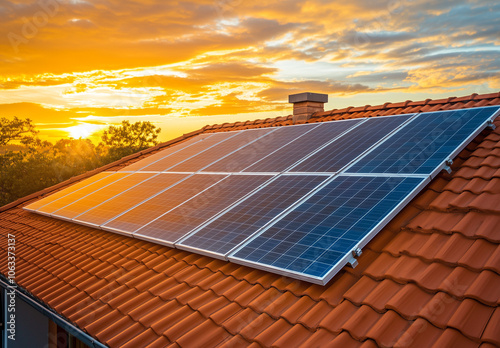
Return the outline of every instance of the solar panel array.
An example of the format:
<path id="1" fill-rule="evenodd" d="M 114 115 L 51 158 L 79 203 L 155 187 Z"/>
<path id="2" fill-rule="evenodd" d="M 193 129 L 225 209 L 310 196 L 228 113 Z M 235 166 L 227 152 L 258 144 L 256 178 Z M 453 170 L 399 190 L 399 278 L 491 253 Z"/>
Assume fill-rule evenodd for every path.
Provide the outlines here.
<path id="1" fill-rule="evenodd" d="M 324 285 L 347 263 L 354 265 L 361 249 L 440 171 L 446 168 L 451 160 L 500 113 L 500 107 L 479 108 L 371 118 L 365 118 L 281 127 L 255 129 L 199 135 L 140 160 L 116 172 L 103 172 L 28 205 L 27 210 L 127 235 Z"/>

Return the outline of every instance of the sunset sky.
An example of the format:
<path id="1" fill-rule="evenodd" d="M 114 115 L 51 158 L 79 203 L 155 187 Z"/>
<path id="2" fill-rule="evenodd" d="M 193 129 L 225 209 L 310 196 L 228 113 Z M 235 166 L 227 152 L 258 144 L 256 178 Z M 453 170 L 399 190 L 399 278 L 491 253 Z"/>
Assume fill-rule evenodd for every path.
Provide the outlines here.
<path id="1" fill-rule="evenodd" d="M 286 98 L 289 94 L 307 91 L 330 94 L 325 109 L 442 97 L 500 91 L 500 20 L 500 2 L 493 0 L 352 0 L 348 1 L 306 0 L 263 1 L 225 0 L 162 1 L 154 0 L 1 0 L 0 8 L 0 117 L 30 117 L 36 124 L 44 138 L 54 141 L 62 137 L 86 137 L 109 125 L 128 119 L 132 121 L 149 120 L 162 128 L 162 141 L 210 124 L 289 115 L 292 109 Z"/>

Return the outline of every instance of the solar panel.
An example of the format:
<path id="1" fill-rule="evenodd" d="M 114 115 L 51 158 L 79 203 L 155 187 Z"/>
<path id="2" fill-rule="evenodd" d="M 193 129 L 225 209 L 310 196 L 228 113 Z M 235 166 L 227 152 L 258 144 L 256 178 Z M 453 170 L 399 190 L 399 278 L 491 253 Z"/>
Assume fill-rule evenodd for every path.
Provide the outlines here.
<path id="1" fill-rule="evenodd" d="M 377 147 L 367 154 L 360 160 L 347 169 L 347 173 L 383 173 L 406 174 L 431 174 L 437 170 L 441 170 L 446 161 L 453 157 L 485 127 L 487 123 L 499 109 L 499 107 L 489 107 L 485 108 L 464 109 L 449 111 L 422 113 Z"/>
<path id="2" fill-rule="evenodd" d="M 126 167 L 127 171 L 99 174 L 29 205 L 25 209 L 116 232 L 220 258 L 323 285 L 347 263 L 356 263 L 353 253 L 358 251 L 446 165 L 447 160 L 452 159 L 500 113 L 500 106 L 482 108 L 338 121 L 278 128 L 266 128 L 199 136 Z"/>
<path id="3" fill-rule="evenodd" d="M 160 190 L 165 189 L 173 185 L 186 178 L 188 174 L 160 173 L 152 177 L 106 201 L 96 206 L 75 218 L 74 221 L 90 225 L 98 226 L 103 224 L 115 217 L 127 211 L 146 200 L 157 194 Z"/>
<path id="4" fill-rule="evenodd" d="M 51 215 L 67 219 L 72 219 L 82 214 L 100 204 L 112 198 L 134 186 L 150 178 L 157 174 L 151 173 L 146 173 L 136 172 L 114 182 L 113 182 L 106 186 L 95 190 L 87 195 L 53 212 Z"/>
<path id="5" fill-rule="evenodd" d="M 242 171 L 246 172 L 280 172 L 284 171 L 298 161 L 345 132 L 361 122 L 365 121 L 365 119 L 356 119 L 354 120 L 345 120 L 322 123 L 317 127 L 308 132 L 299 138 L 258 161 Z"/>
<path id="6" fill-rule="evenodd" d="M 318 124 L 306 124 L 308 125 L 303 125 L 284 127 L 279 128 L 260 139 L 238 150 L 205 168 L 204 171 L 219 172 L 239 172 L 264 157 L 287 144 L 306 134 L 310 131 L 318 126 Z"/>
<path id="7" fill-rule="evenodd" d="M 203 153 L 208 150 L 215 145 L 224 142 L 238 134 L 237 132 L 228 132 L 226 133 L 216 133 L 209 137 L 201 139 L 201 141 L 195 143 L 188 147 L 186 147 L 170 155 L 142 168 L 141 171 L 164 171 L 182 162 L 187 160 L 192 157 Z"/>
<path id="8" fill-rule="evenodd" d="M 354 128 L 344 135 L 329 144 L 291 169 L 290 172 L 337 172 L 347 165 L 372 146 L 410 119 L 414 115 L 400 115 L 394 116 L 371 118 Z"/>
<path id="9" fill-rule="evenodd" d="M 135 232 L 134 235 L 140 235 L 147 238 L 160 241 L 162 244 L 173 245 L 174 242 L 183 237 L 192 230 L 249 193 L 271 178 L 271 176 L 265 175 L 232 175 L 219 182 L 176 208 L 159 217 Z"/>
<path id="10" fill-rule="evenodd" d="M 190 176 L 171 187 L 163 188 L 158 188 L 158 194 L 154 196 L 132 209 L 104 224 L 100 227 L 107 230 L 117 231 L 123 233 L 132 233 L 179 205 L 226 177 L 228 175 L 218 175 L 198 174 Z"/>
<path id="11" fill-rule="evenodd" d="M 353 248 L 364 243 L 377 232 L 377 228 L 395 214 L 395 209 L 403 206 L 417 189 L 425 183 L 426 178 L 382 177 L 361 177 L 339 176 L 271 226 L 238 249 L 228 258 L 232 261 L 271 271 L 282 270 L 284 274 L 324 284 L 332 277 L 335 272 L 346 264 Z"/>
<path id="12" fill-rule="evenodd" d="M 66 206 L 87 195 L 129 175 L 129 173 L 114 173 L 112 174 L 100 179 L 93 182 L 58 199 L 50 202 L 38 209 L 37 212 L 44 214 L 51 214 L 57 210 Z M 69 187 L 72 188 L 73 186 Z"/>
<path id="13" fill-rule="evenodd" d="M 91 177 L 87 178 L 64 189 L 56 192 L 44 198 L 34 202 L 23 208 L 30 211 L 35 211 L 40 208 L 47 204 L 51 203 L 69 194 L 79 190 L 112 174 L 111 172 L 101 172 Z"/>
<path id="14" fill-rule="evenodd" d="M 202 134 L 192 138 L 175 145 L 166 148 L 160 151 L 134 163 L 129 165 L 119 171 L 137 171 L 142 169 L 152 164 L 184 149 L 207 138 L 212 136 L 214 134 Z M 206 146 L 206 142 L 202 144 Z"/>
<path id="15" fill-rule="evenodd" d="M 214 162 L 235 151 L 244 146 L 248 146 L 253 142 L 266 135 L 276 130 L 276 128 L 265 128 L 261 129 L 253 129 L 239 132 L 228 140 L 210 148 L 208 150 L 193 157 L 169 169 L 169 171 L 186 172 L 195 172 L 200 170 Z"/>
<path id="16" fill-rule="evenodd" d="M 176 245 L 178 247 L 183 249 L 192 250 L 223 259 L 232 249 L 256 232 L 265 225 L 282 213 L 293 204 L 309 193 L 328 178 L 327 176 L 301 175 L 282 175 L 264 186 L 264 187 L 211 222 L 205 225 Z"/>

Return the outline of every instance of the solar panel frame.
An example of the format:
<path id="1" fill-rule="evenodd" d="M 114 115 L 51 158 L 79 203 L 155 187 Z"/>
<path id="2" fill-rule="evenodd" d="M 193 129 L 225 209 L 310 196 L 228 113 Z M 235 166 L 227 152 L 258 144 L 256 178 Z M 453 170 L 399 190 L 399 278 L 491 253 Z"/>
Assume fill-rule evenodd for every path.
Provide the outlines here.
<path id="1" fill-rule="evenodd" d="M 279 219 L 267 225 L 245 242 L 240 244 L 228 257 L 228 260 L 235 263 L 270 272 L 321 285 L 325 285 L 345 266 L 350 262 L 354 262 L 355 259 L 353 253 L 347 253 L 334 265 L 330 269 L 325 276 L 321 277 L 311 275 L 257 262 L 252 261 L 234 256 L 240 250 L 278 223 L 281 219 Z M 352 250 L 361 249 L 380 232 L 380 230 L 392 220 L 431 180 L 425 176 L 420 176 L 421 182 L 402 200 L 375 226 L 352 248 Z M 315 190 L 305 197 L 285 214 L 281 217 L 283 218 L 292 213 L 294 209 L 302 204 L 326 187 L 338 177 L 353 177 L 350 175 L 333 175 L 332 177 Z M 374 175 L 373 178 L 379 178 Z"/>
<path id="2" fill-rule="evenodd" d="M 226 163 L 227 167 L 227 161 L 232 159 L 235 155 L 239 158 L 244 158 L 245 164 L 237 163 L 237 167 L 234 169 L 225 171 L 233 173 L 245 172 L 245 169 L 260 161 L 270 155 L 307 134 L 322 125 L 320 124 L 303 124 L 277 128 L 273 131 L 268 133 L 245 146 L 240 148 L 220 159 L 203 168 L 202 171 L 209 172 L 220 172 L 221 170 L 220 166 Z M 303 132 L 294 138 L 290 138 L 290 134 L 288 134 L 288 139 L 283 139 L 284 143 L 271 151 L 268 147 L 276 145 L 276 139 L 272 139 L 277 136 L 279 141 L 283 132 L 296 131 L 300 131 L 301 127 Z M 253 144 L 265 149 L 263 151 L 270 151 L 259 159 L 249 159 L 253 162 L 248 163 L 248 157 L 247 152 L 252 152 Z M 270 144 L 270 146 L 261 143 L 263 141 Z M 278 172 L 280 171 L 268 171 L 268 173 Z"/>
<path id="3" fill-rule="evenodd" d="M 367 173 L 360 170 L 354 171 L 353 168 L 366 157 L 374 152 L 386 142 L 391 140 L 392 135 L 396 135 L 400 132 L 406 131 L 406 127 L 411 127 L 412 123 L 419 121 L 419 116 L 440 113 L 450 113 L 475 110 L 473 111 L 481 111 L 479 110 L 488 109 L 496 110 L 486 120 L 476 127 L 477 128 L 457 146 L 455 148 L 446 158 L 429 173 L 389 173 L 396 175 L 403 175 L 407 176 L 415 174 L 429 175 L 432 179 L 440 172 L 448 167 L 447 162 L 450 162 L 477 136 L 490 124 L 492 124 L 493 120 L 500 115 L 500 106 L 487 106 L 489 107 L 473 108 L 469 108 L 419 113 L 408 122 L 406 123 L 396 131 L 389 137 L 385 139 L 376 146 L 372 148 L 361 156 L 355 161 L 343 169 L 343 172 L 347 174 L 363 173 Z M 380 172 L 367 172 L 372 173 L 385 174 Z"/>
<path id="4" fill-rule="evenodd" d="M 252 167 L 257 166 L 257 167 L 262 166 L 262 163 L 278 153 L 283 149 L 290 145 L 291 146 L 295 145 L 300 144 L 300 139 L 308 134 L 317 130 L 321 131 L 325 124 L 336 124 L 340 122 L 352 123 L 352 125 L 339 133 L 332 138 L 321 145 L 304 154 L 298 159 L 294 162 L 292 162 L 287 166 L 277 171 L 280 172 L 288 172 L 292 168 L 299 164 L 308 157 L 314 154 L 321 149 L 337 139 L 343 136 L 358 126 L 366 120 L 359 118 L 361 119 L 353 119 L 343 120 L 324 122 L 319 123 L 318 127 L 313 128 L 302 136 L 278 149 L 264 157 L 260 160 L 249 166 L 243 169 L 242 172 L 256 172 L 251 170 Z M 273 172 L 271 171 L 264 171 L 260 170 L 259 172 Z"/>
<path id="5" fill-rule="evenodd" d="M 230 174 L 224 173 L 225 177 L 221 180 L 195 195 L 189 199 L 159 216 L 138 230 L 134 231 L 133 236 L 145 240 L 157 242 L 157 243 L 171 247 L 175 247 L 176 243 L 192 232 L 193 230 L 197 229 L 199 225 L 195 226 L 190 230 L 183 232 L 183 235 L 171 240 L 157 238 L 147 234 L 148 232 L 140 230 L 146 229 L 149 225 L 154 224 L 165 216 L 174 212 L 179 209 L 183 209 L 184 205 L 188 205 L 206 192 L 210 193 L 211 189 L 218 189 L 218 185 L 225 185 L 225 181 L 237 177 L 262 177 L 263 181 L 259 184 L 235 200 L 227 204 L 223 204 L 224 207 L 219 211 L 208 217 L 200 224 L 202 224 L 216 216 L 227 211 L 240 202 L 257 191 L 274 178 L 274 175 L 264 174 Z M 222 175 L 218 173 L 209 173 L 209 175 Z M 154 232 L 149 232 L 150 234 L 154 234 Z M 203 175 L 200 173 L 196 175 Z"/>
<path id="6" fill-rule="evenodd" d="M 186 241 L 208 226 L 217 221 L 226 214 L 230 214 L 245 204 L 255 198 L 262 191 L 283 177 L 313 177 L 317 178 L 321 177 L 324 179 L 308 192 L 311 192 L 324 183 L 332 175 L 317 174 L 319 175 L 312 174 L 308 175 L 284 173 L 285 174 L 276 175 L 271 179 L 265 183 L 259 188 L 234 204 L 213 217 L 174 243 L 176 248 L 188 251 L 193 251 L 200 254 L 226 261 L 228 260 L 227 256 L 236 248 L 241 244 L 247 241 L 252 236 L 259 231 L 269 225 L 295 207 L 298 202 L 302 201 L 302 197 L 297 199 L 289 204 L 288 207 L 284 208 L 280 214 L 274 216 L 267 222 L 257 229 L 250 235 L 238 243 L 227 252 L 225 253 L 216 252 L 206 249 L 199 248 L 188 244 L 182 244 Z"/>
<path id="7" fill-rule="evenodd" d="M 179 144 L 174 144 L 156 153 L 136 162 L 129 165 L 119 170 L 119 172 L 131 172 L 142 171 L 146 167 L 156 163 L 172 155 L 201 141 L 211 137 L 215 133 L 209 133 L 207 134 L 200 134 Z M 161 154 L 164 152 L 170 152 L 167 154 Z M 138 167 L 138 169 L 130 169 L 130 167 L 134 168 Z M 156 157 L 160 157 L 156 159 Z"/>
<path id="8" fill-rule="evenodd" d="M 342 141 L 348 137 L 351 137 L 357 129 L 374 120 L 386 119 L 391 118 L 405 117 L 408 118 L 398 126 L 388 132 L 378 140 L 372 144 L 363 151 L 335 170 L 323 172 L 324 173 L 329 173 L 333 174 L 341 172 L 387 139 L 391 137 L 396 132 L 410 122 L 416 117 L 417 113 L 412 113 L 408 114 L 403 114 L 384 116 L 372 118 L 366 118 L 361 122 L 358 123 L 346 131 L 325 144 L 287 169 L 287 172 L 294 173 L 323 173 L 316 171 L 295 171 L 296 168 L 299 167 L 304 163 L 312 159 L 330 146 Z M 334 123 L 338 121 L 330 121 Z"/>
<path id="9" fill-rule="evenodd" d="M 203 172 L 205 168 L 206 168 L 230 155 L 239 150 L 250 145 L 268 135 L 276 131 L 279 128 L 272 128 L 262 128 L 250 129 L 243 131 L 237 131 L 236 135 L 226 140 L 231 140 L 235 139 L 238 141 L 238 136 L 244 137 L 245 132 L 248 136 L 251 132 L 256 133 L 262 132 L 263 134 L 257 136 L 253 139 L 245 143 L 240 144 L 235 146 L 233 144 L 233 149 L 225 153 L 220 157 L 215 158 L 217 159 L 209 158 L 210 162 L 205 163 L 194 169 L 189 167 L 189 162 L 196 161 L 196 156 L 203 154 L 200 153 L 165 170 L 165 171 L 178 172 Z M 213 146 L 205 152 L 209 153 L 208 150 L 217 150 L 214 152 L 220 153 L 221 149 L 216 148 L 219 144 L 223 147 L 227 145 L 226 141 L 220 143 Z M 216 173 L 215 171 L 210 173 Z M 215 154 L 211 154 L 212 156 Z"/>
<path id="10" fill-rule="evenodd" d="M 130 173 L 126 173 L 112 172 L 111 175 L 104 177 L 100 180 L 93 182 L 78 190 L 72 192 L 39 208 L 36 212 L 47 216 L 54 217 L 53 213 L 89 195 L 98 190 L 100 190 L 131 175 Z M 56 202 L 63 203 L 63 205 L 58 205 L 54 208 L 46 209 L 50 206 L 54 206 Z M 86 192 L 82 190 L 87 189 L 87 190 L 91 187 L 92 191 Z M 69 198 L 74 200 L 67 202 L 63 202 Z M 68 219 L 62 218 L 66 221 Z"/>
<path id="11" fill-rule="evenodd" d="M 97 206 L 110 200 L 149 179 L 159 174 L 155 173 L 141 172 L 127 173 L 117 172 L 117 174 L 126 174 L 126 176 L 92 192 L 53 212 L 50 216 L 66 220 L 72 221 L 76 218 Z"/>
<path id="12" fill-rule="evenodd" d="M 215 185 L 220 181 L 225 179 L 228 175 L 227 173 L 219 174 L 202 174 L 204 173 L 194 174 L 192 173 L 184 179 L 162 190 L 157 194 L 144 201 L 139 204 L 108 221 L 104 224 L 100 226 L 101 229 L 112 232 L 115 232 L 127 235 L 131 235 L 143 226 L 136 228 L 133 230 L 126 230 L 123 226 L 132 222 L 126 221 L 121 223 L 121 227 L 113 227 L 121 217 L 138 209 L 140 210 L 142 206 L 150 205 L 152 201 L 157 200 L 157 197 L 166 193 L 171 189 L 178 189 L 178 185 L 186 184 L 184 183 L 188 180 L 203 177 L 212 179 L 212 181 L 201 187 L 205 187 L 195 194 L 187 195 L 185 200 L 179 200 L 165 211 L 160 212 L 149 220 L 153 221 L 159 217 L 178 207 L 178 206 L 202 193 L 207 189 Z M 178 173 L 160 173 L 163 174 L 180 174 Z M 108 226 L 109 224 L 113 225 Z"/>
<path id="13" fill-rule="evenodd" d="M 210 149 L 223 143 L 238 135 L 239 131 L 232 131 L 226 132 L 213 133 L 212 136 L 202 139 L 202 140 L 171 154 L 171 155 L 158 160 L 141 169 L 141 171 L 145 171 L 162 172 L 170 171 L 170 169 L 179 165 L 201 154 L 210 150 Z M 201 146 L 198 150 L 193 147 L 199 145 L 207 145 L 202 143 L 204 139 L 209 142 L 214 142 L 210 145 L 205 147 Z M 165 163 L 162 167 L 158 168 L 162 161 L 166 160 L 170 160 L 174 158 L 174 163 Z M 186 155 L 182 150 L 190 151 L 192 152 Z M 181 158 L 176 158 L 175 156 L 179 157 Z M 218 140 L 217 138 L 222 138 Z M 196 151 L 192 151 L 193 149 Z"/>
<path id="14" fill-rule="evenodd" d="M 127 212 L 160 193 L 175 185 L 185 179 L 186 179 L 189 174 L 164 173 L 153 173 L 155 174 L 141 182 L 125 190 L 77 216 L 72 219 L 73 222 L 88 226 L 95 228 L 100 228 L 100 226 Z M 118 209 L 116 214 L 111 216 L 107 216 L 105 220 L 99 219 L 103 217 L 99 215 L 99 211 L 106 207 L 113 206 L 119 204 L 119 206 L 124 199 L 126 204 L 132 203 L 131 205 L 124 209 Z M 147 188 L 152 185 L 160 185 L 166 185 L 159 191 L 154 192 Z M 137 201 L 133 200 L 142 194 L 146 194 L 147 195 Z M 150 174 L 150 172 L 136 172 L 133 174 Z M 112 209 L 106 209 L 104 214 L 106 215 Z M 169 185 L 168 179 L 172 179 Z M 138 190 L 137 194 L 133 193 Z"/>
<path id="15" fill-rule="evenodd" d="M 39 209 L 48 204 L 56 201 L 74 192 L 75 192 L 75 187 L 78 187 L 80 185 L 84 185 L 77 189 L 77 191 L 83 189 L 88 186 L 105 178 L 114 173 L 115 172 L 101 172 L 94 175 L 83 179 L 79 182 L 72 185 L 64 189 L 51 194 L 36 201 L 22 208 L 31 212 L 37 212 L 44 215 L 50 216 L 50 214 L 38 212 Z M 55 196 L 57 199 L 53 200 Z M 42 202 L 46 201 L 46 203 Z"/>

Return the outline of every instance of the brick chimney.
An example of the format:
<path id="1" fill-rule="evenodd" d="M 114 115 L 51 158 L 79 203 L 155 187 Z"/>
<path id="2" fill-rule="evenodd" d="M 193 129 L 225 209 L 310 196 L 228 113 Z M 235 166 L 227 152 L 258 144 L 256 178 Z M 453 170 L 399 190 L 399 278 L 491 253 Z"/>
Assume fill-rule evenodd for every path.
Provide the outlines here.
<path id="1" fill-rule="evenodd" d="M 289 103 L 293 103 L 293 122 L 296 123 L 300 121 L 305 121 L 311 118 L 312 114 L 316 112 L 320 112 L 324 111 L 324 103 L 328 102 L 328 95 L 326 94 L 313 93 L 309 92 L 305 92 L 303 93 L 289 95 Z"/>

